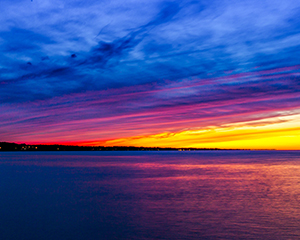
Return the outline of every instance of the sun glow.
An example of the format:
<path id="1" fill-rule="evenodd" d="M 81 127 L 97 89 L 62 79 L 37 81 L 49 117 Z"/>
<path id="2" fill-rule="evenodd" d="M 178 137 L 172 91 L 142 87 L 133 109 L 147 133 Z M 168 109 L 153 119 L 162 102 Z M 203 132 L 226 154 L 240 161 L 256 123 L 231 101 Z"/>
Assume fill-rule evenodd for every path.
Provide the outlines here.
<path id="1" fill-rule="evenodd" d="M 300 150 L 300 114 L 290 116 L 271 118 L 240 123 L 227 124 L 219 127 L 212 126 L 205 129 L 191 129 L 178 132 L 167 132 L 151 135 L 138 136 L 108 140 L 100 143 L 109 146 L 143 146 L 148 147 L 152 146 L 165 147 L 186 147 L 209 148 L 244 149 L 266 149 L 289 150 Z M 96 145 L 96 142 L 91 143 Z"/>

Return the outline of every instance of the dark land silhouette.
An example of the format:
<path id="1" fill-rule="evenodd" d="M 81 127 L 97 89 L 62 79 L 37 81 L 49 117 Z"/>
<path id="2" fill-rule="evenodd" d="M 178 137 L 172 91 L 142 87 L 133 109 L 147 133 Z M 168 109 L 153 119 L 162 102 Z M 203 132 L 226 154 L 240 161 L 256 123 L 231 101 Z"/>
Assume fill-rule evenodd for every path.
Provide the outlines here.
<path id="1" fill-rule="evenodd" d="M 0 142 L 0 151 L 185 151 L 208 150 L 222 150 L 224 149 L 214 148 L 178 148 L 164 147 L 166 148 L 158 147 L 144 147 L 124 146 L 109 146 L 111 147 L 103 146 L 83 146 L 61 145 L 50 145 L 36 144 L 32 145 L 26 144 L 20 144 L 5 142 Z M 228 150 L 234 150 L 232 149 L 225 149 Z"/>

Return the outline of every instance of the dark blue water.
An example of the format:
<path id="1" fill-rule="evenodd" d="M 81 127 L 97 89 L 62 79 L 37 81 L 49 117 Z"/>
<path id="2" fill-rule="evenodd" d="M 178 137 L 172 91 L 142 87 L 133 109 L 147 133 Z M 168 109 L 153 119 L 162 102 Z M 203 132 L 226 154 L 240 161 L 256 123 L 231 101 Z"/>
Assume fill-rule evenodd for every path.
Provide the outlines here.
<path id="1" fill-rule="evenodd" d="M 36 153 L 24 152 L 0 153 L 0 239 L 20 239 L 25 240 L 46 239 L 68 239 L 72 240 L 103 239 L 300 239 L 300 151 L 204 151 L 202 152 L 44 152 Z"/>

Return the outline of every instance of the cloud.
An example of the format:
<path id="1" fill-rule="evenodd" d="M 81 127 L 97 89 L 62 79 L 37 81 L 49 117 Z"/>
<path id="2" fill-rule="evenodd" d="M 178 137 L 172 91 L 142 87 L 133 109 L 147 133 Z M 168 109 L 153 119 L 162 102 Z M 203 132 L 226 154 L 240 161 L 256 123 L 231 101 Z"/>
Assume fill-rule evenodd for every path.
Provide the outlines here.
<path id="1" fill-rule="evenodd" d="M 136 134 L 141 135 L 200 127 L 211 124 L 218 125 L 234 122 L 237 115 L 243 120 L 252 119 L 259 113 L 261 118 L 277 114 L 281 108 L 292 112 L 299 104 L 299 73 L 300 55 L 299 36 L 300 21 L 298 17 L 300 4 L 290 1 L 254 1 L 250 2 L 232 1 L 228 2 L 210 1 L 160 1 L 142 2 L 133 0 L 125 2 L 109 1 L 21 1 L 2 1 L 6 11 L 0 16 L 0 111 L 6 113 L 0 116 L 0 133 L 6 140 L 23 139 L 30 133 L 43 136 L 42 127 L 49 129 L 66 128 L 60 132 L 64 138 L 74 129 L 81 128 L 85 138 L 96 137 L 92 132 L 98 132 L 99 138 L 108 137 L 110 130 L 111 136 Z M 87 125 L 79 127 L 81 121 L 88 121 Z M 71 121 L 76 121 L 73 128 L 68 125 Z M 126 120 L 129 127 L 122 124 Z M 119 131 L 114 127 L 119 124 Z"/>

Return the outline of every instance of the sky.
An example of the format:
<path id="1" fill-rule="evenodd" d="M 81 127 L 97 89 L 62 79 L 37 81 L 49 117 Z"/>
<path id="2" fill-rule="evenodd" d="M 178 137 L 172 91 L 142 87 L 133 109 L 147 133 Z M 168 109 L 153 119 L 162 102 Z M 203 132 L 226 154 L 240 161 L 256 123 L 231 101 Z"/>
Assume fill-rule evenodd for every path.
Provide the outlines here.
<path id="1" fill-rule="evenodd" d="M 131 0 L 100 1 L 54 0 L 1 0 L 0 31 L 0 141 L 23 143 L 123 146 L 227 148 L 256 149 L 300 149 L 300 1 L 290 0 L 231 0 L 191 1 Z"/>

